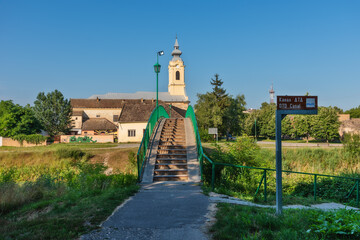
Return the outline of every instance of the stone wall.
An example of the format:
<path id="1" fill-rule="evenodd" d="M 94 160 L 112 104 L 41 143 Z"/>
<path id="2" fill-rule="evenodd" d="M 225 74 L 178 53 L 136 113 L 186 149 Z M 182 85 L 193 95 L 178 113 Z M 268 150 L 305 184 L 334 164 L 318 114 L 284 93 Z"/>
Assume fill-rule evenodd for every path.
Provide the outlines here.
<path id="1" fill-rule="evenodd" d="M 19 141 L 14 140 L 10 138 L 7 138 L 1 137 L 0 146 L 4 146 L 21 147 L 28 147 L 41 146 L 45 146 L 47 145 L 47 141 L 42 142 L 42 143 L 37 144 L 31 143 L 27 143 L 29 142 L 23 141 L 22 145 Z"/>
<path id="2" fill-rule="evenodd" d="M 95 141 L 98 143 L 113 143 L 114 141 L 114 136 L 112 135 L 93 135 L 89 136 L 75 135 L 61 135 L 60 138 L 60 142 L 63 143 L 70 143 L 70 138 L 73 137 L 77 139 L 76 143 L 77 142 L 81 142 L 81 139 L 78 138 L 81 137 L 79 138 L 87 137 L 91 139 L 89 142 L 91 142 Z"/>

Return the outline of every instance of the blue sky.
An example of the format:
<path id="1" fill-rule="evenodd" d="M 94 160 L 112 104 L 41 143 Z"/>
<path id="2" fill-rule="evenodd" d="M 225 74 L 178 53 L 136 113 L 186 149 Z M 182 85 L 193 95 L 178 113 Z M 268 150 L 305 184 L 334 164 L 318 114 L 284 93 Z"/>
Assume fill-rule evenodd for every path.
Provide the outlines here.
<path id="1" fill-rule="evenodd" d="M 269 101 L 269 88 L 273 82 L 276 95 L 302 95 L 308 92 L 319 97 L 319 104 L 323 106 L 336 106 L 347 109 L 360 105 L 360 1 L 330 1 L 258 1 L 254 0 L 242 1 L 99 1 L 63 0 L 59 1 L 35 1 L 0 0 L 0 100 L 11 100 L 22 105 L 33 102 L 40 91 L 60 90 L 67 98 L 86 98 L 92 95 L 113 92 L 155 91 L 155 75 L 153 68 L 158 50 L 164 50 L 166 54 L 159 59 L 163 67 L 159 77 L 159 91 L 167 91 L 168 77 L 167 67 L 177 33 L 186 68 L 185 78 L 188 94 L 193 105 L 196 101 L 196 94 L 211 90 L 210 79 L 216 72 L 220 75 L 228 92 L 233 95 L 244 94 L 249 108 L 258 108 L 262 102 Z"/>

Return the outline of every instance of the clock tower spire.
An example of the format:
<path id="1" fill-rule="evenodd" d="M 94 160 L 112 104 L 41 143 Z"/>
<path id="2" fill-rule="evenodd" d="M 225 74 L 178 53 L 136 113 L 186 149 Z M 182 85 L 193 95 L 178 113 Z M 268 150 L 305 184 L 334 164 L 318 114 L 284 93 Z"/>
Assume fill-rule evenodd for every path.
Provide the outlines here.
<path id="1" fill-rule="evenodd" d="M 174 49 L 171 53 L 173 57 L 169 64 L 168 68 L 169 72 L 169 79 L 168 92 L 172 95 L 178 95 L 185 96 L 186 100 L 187 99 L 189 98 L 186 96 L 185 87 L 185 75 L 184 77 L 185 70 L 185 66 L 183 61 L 180 56 L 181 56 L 182 52 L 179 50 L 179 46 L 177 37 L 174 45 Z"/>

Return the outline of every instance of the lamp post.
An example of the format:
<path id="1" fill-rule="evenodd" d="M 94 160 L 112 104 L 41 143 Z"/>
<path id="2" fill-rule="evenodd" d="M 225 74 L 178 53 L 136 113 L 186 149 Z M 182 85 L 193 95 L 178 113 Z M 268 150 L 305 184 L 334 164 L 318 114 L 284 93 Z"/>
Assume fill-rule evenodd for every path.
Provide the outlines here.
<path id="1" fill-rule="evenodd" d="M 257 142 L 257 129 L 256 125 L 257 121 L 256 116 L 255 119 L 255 142 Z"/>
<path id="2" fill-rule="evenodd" d="M 160 51 L 158 52 L 157 53 L 157 62 L 154 66 L 154 68 L 156 75 L 156 108 L 158 108 L 158 75 L 160 71 L 161 66 L 158 62 L 158 57 L 164 55 L 164 51 Z M 157 109 L 157 121 L 159 117 L 158 111 Z"/>

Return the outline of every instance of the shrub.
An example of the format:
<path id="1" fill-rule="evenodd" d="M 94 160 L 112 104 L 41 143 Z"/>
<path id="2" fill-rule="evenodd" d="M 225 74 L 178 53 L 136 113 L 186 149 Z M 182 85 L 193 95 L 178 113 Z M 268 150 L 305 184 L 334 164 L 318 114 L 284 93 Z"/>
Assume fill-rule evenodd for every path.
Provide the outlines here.
<path id="1" fill-rule="evenodd" d="M 351 154 L 353 156 L 359 156 L 360 154 L 360 135 L 356 134 L 345 134 L 344 137 L 343 144 L 345 152 L 347 152 Z"/>
<path id="2" fill-rule="evenodd" d="M 39 144 L 47 140 L 47 137 L 39 134 L 32 134 L 30 135 L 21 134 L 11 137 L 12 139 L 17 141 L 21 143 L 21 145 L 22 145 L 24 141 L 29 142 L 27 143 Z"/>
<path id="3" fill-rule="evenodd" d="M 82 158 L 87 154 L 79 149 L 59 148 L 60 149 L 58 149 L 57 149 L 55 153 L 57 157 L 61 159 L 62 158 L 69 158 L 74 160 L 78 160 Z"/>

